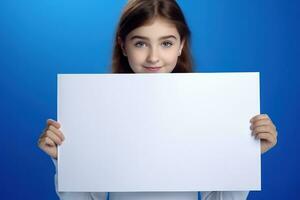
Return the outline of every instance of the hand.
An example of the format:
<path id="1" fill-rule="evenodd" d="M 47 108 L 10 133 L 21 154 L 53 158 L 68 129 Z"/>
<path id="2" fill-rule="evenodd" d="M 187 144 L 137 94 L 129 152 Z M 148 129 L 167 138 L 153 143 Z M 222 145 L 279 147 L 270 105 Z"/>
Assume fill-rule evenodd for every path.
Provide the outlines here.
<path id="1" fill-rule="evenodd" d="M 260 115 L 255 116 L 250 120 L 251 124 L 250 128 L 252 131 L 252 135 L 255 136 L 256 139 L 260 139 L 261 141 L 261 154 L 265 153 L 266 152 L 276 145 L 277 141 L 277 131 L 275 126 L 267 114 L 262 114 Z"/>
<path id="2" fill-rule="evenodd" d="M 61 145 L 63 140 L 65 139 L 63 134 L 59 129 L 61 126 L 58 122 L 50 119 L 48 119 L 46 124 L 46 128 L 45 129 L 39 138 L 38 143 L 38 147 L 41 149 L 53 158 L 56 159 L 57 159 L 57 145 Z"/>

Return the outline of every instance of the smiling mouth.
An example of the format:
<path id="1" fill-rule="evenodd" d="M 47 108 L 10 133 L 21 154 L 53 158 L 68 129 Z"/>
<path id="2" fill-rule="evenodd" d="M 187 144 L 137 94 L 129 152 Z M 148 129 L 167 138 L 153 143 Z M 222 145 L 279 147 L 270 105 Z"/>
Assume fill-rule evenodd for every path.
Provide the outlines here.
<path id="1" fill-rule="evenodd" d="M 157 71 L 161 69 L 163 67 L 153 66 L 149 67 L 151 66 L 142 66 L 149 71 Z"/>

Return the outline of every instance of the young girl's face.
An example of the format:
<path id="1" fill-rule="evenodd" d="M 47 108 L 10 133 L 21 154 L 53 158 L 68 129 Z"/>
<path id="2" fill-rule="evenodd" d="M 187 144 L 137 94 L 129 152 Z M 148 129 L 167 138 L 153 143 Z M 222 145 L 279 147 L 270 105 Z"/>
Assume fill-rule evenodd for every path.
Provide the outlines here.
<path id="1" fill-rule="evenodd" d="M 180 55 L 183 47 L 184 41 L 181 41 L 179 33 L 174 25 L 162 19 L 156 18 L 153 23 L 142 26 L 135 29 L 128 34 L 123 45 L 122 43 L 124 56 L 127 56 L 129 64 L 132 70 L 136 73 L 167 73 L 172 72 L 176 65 L 178 58 Z"/>

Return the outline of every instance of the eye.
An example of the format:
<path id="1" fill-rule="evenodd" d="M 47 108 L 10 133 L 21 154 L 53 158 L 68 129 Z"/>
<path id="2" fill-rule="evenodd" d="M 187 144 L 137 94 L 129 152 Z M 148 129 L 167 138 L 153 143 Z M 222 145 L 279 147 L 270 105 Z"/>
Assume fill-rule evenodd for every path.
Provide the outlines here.
<path id="1" fill-rule="evenodd" d="M 146 47 L 148 45 L 144 42 L 140 41 L 137 42 L 133 45 L 138 48 Z"/>
<path id="2" fill-rule="evenodd" d="M 173 44 L 173 43 L 169 41 L 165 41 L 161 43 L 162 47 L 168 48 L 174 45 Z"/>

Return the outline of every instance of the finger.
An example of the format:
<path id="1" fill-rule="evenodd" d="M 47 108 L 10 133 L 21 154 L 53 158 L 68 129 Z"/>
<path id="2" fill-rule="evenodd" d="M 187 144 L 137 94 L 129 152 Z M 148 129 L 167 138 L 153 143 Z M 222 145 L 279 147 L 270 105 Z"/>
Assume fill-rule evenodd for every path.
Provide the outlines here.
<path id="1" fill-rule="evenodd" d="M 52 141 L 53 140 L 54 143 L 59 145 L 62 144 L 62 140 L 53 132 L 51 130 L 47 130 L 45 135 L 47 136 L 45 137 L 49 137 Z"/>
<path id="2" fill-rule="evenodd" d="M 258 120 L 251 122 L 251 126 L 252 128 L 258 126 L 266 125 L 270 125 L 274 127 L 275 129 L 275 127 L 271 120 L 269 119 L 260 119 L 262 120 Z"/>
<path id="3" fill-rule="evenodd" d="M 60 123 L 52 119 L 48 119 L 47 122 L 47 126 L 48 128 L 51 124 L 52 125 L 58 129 L 61 127 Z"/>
<path id="4" fill-rule="evenodd" d="M 277 141 L 276 138 L 274 138 L 271 134 L 267 133 L 259 133 L 255 138 L 257 139 L 264 140 L 270 143 L 272 143 L 273 147 L 275 145 Z"/>
<path id="5" fill-rule="evenodd" d="M 56 145 L 49 137 L 45 136 L 40 138 L 39 138 L 38 142 L 38 146 L 42 149 L 45 149 L 45 146 L 54 146 Z"/>
<path id="6" fill-rule="evenodd" d="M 256 135 L 262 133 L 266 133 L 270 134 L 275 138 L 277 139 L 277 135 L 278 135 L 277 131 L 272 128 L 256 127 L 258 128 L 254 131 L 252 131 L 252 135 Z"/>
<path id="7" fill-rule="evenodd" d="M 267 124 L 269 125 L 265 125 L 257 126 L 252 128 L 252 135 L 256 135 L 257 133 L 264 132 L 268 132 L 274 136 L 276 139 L 278 134 L 276 128 L 274 125 Z"/>
<path id="8" fill-rule="evenodd" d="M 256 127 L 255 127 L 252 132 L 254 134 L 252 135 L 257 135 L 259 133 L 263 133 L 265 132 L 275 135 L 275 131 L 276 132 L 272 126 L 264 125 Z"/>
<path id="9" fill-rule="evenodd" d="M 251 124 L 250 128 L 252 131 L 258 127 L 264 127 L 269 129 L 269 131 L 274 130 L 272 131 L 276 132 L 276 128 L 272 121 L 268 118 L 264 118 L 262 119 L 256 119 L 256 120 L 251 122 Z"/>
<path id="10" fill-rule="evenodd" d="M 260 114 L 258 115 L 257 115 L 252 118 L 251 118 L 250 122 L 253 122 L 259 120 L 266 119 L 270 119 L 268 115 L 266 114 Z"/>
<path id="11" fill-rule="evenodd" d="M 49 137 L 45 137 L 45 145 L 52 147 L 56 146 L 56 145 L 53 140 L 52 141 Z"/>
<path id="12" fill-rule="evenodd" d="M 260 121 L 252 122 L 251 121 L 250 130 L 254 130 L 255 128 L 259 126 L 267 125 L 270 123 L 265 120 L 258 120 Z"/>
<path id="13" fill-rule="evenodd" d="M 62 141 L 65 139 L 63 133 L 58 129 L 52 125 L 50 125 L 49 127 L 49 131 L 50 130 L 56 134 Z"/>
<path id="14" fill-rule="evenodd" d="M 274 124 L 269 120 L 263 119 L 265 120 L 260 120 L 256 121 L 251 124 L 250 129 L 253 130 L 258 127 L 264 126 L 268 126 L 272 128 L 272 129 L 276 131 L 276 128 Z"/>

